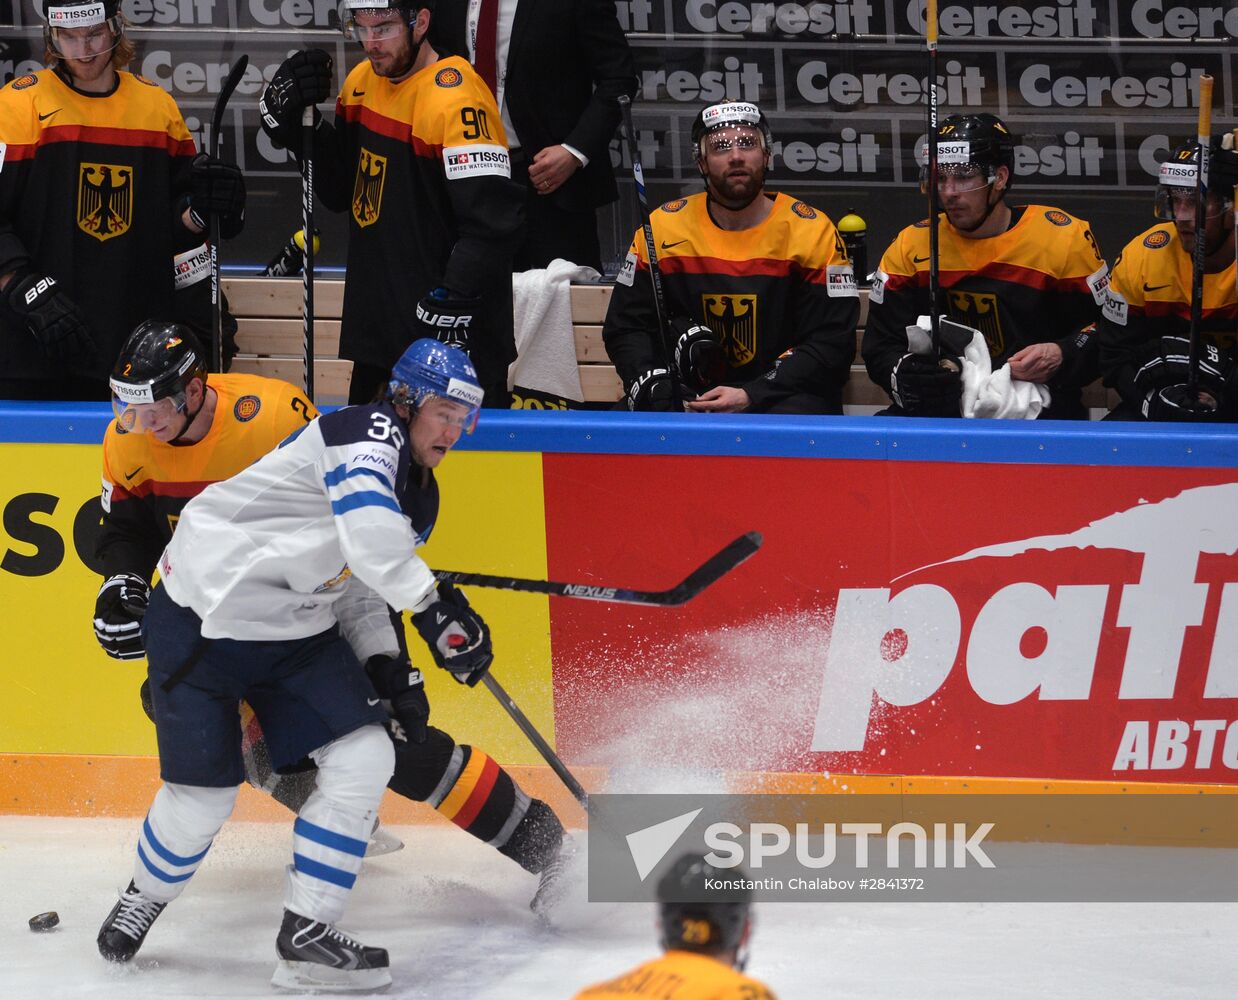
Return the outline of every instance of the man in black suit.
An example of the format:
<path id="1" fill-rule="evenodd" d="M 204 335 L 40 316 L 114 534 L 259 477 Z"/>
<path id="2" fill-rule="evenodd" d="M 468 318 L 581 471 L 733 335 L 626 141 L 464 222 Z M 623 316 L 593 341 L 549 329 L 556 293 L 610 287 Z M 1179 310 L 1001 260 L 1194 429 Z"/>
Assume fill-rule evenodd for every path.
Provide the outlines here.
<path id="1" fill-rule="evenodd" d="M 556 256 L 602 270 L 595 209 L 618 198 L 608 147 L 620 119 L 616 97 L 636 93 L 634 62 L 610 0 L 438 0 L 430 32 L 436 48 L 466 56 L 496 93 L 512 154 L 512 179 L 526 183 L 526 230 L 514 262 L 514 270 L 546 267 Z"/>

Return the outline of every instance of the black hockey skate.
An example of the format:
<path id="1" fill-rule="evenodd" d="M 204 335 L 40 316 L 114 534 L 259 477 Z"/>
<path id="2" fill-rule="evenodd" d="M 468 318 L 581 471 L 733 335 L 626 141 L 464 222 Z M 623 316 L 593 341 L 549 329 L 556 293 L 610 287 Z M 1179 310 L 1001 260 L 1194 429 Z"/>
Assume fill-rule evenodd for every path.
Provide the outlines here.
<path id="1" fill-rule="evenodd" d="M 563 900 L 567 893 L 570 884 L 569 871 L 578 853 L 578 846 L 572 837 L 565 836 L 558 851 L 547 863 L 540 873 L 538 887 L 529 905 L 531 910 L 541 919 L 549 922 L 555 909 Z"/>
<path id="2" fill-rule="evenodd" d="M 384 988 L 391 983 L 388 954 L 385 949 L 365 946 L 344 934 L 332 925 L 285 910 L 282 926 L 277 937 L 276 948 L 280 959 L 272 979 L 272 986 L 293 990 L 328 989 L 335 991 L 372 991 Z"/>
<path id="3" fill-rule="evenodd" d="M 132 959 L 141 946 L 153 922 L 165 908 L 166 904 L 152 900 L 141 893 L 132 880 L 100 929 L 97 939 L 98 950 L 104 958 L 113 962 L 126 962 Z"/>

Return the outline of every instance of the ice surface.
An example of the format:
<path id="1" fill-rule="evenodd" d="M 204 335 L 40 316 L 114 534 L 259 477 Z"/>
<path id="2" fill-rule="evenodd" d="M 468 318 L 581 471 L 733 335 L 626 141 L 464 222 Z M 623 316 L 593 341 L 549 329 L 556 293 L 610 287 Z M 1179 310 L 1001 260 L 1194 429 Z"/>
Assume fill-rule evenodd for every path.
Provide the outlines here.
<path id="1" fill-rule="evenodd" d="M 760 906 L 749 969 L 781 998 L 965 1000 L 969 998 L 1088 998 L 1231 998 L 1234 994 L 1238 904 L 787 904 Z M 267 998 L 278 995 L 269 985 L 291 829 L 278 823 L 227 824 L 186 893 L 163 913 L 131 967 L 111 967 L 98 956 L 94 941 L 99 925 L 130 876 L 138 821 L 0 817 L 0 999 L 9 1000 L 184 998 Z M 400 852 L 368 862 L 342 926 L 361 940 L 390 949 L 394 984 L 385 997 L 496 1000 L 568 998 L 584 985 L 612 976 L 656 954 L 651 907 L 637 904 L 588 904 L 579 893 L 567 902 L 560 930 L 543 929 L 527 908 L 536 879 L 460 831 L 440 826 L 393 827 L 408 845 Z M 36 935 L 26 927 L 30 915 L 57 910 L 62 923 L 56 931 Z"/>

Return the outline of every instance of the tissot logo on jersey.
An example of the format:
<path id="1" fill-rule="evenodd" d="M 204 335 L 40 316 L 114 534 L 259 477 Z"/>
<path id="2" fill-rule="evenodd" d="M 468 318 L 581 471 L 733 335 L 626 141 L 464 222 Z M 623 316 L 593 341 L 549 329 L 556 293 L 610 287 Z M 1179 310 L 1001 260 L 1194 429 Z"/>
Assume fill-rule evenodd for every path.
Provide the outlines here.
<path id="1" fill-rule="evenodd" d="M 102 242 L 125 234 L 131 226 L 134 198 L 133 167 L 125 165 L 82 162 L 79 168 L 79 182 L 77 200 L 77 222 L 79 229 Z"/>
<path id="2" fill-rule="evenodd" d="M 443 158 L 447 180 L 456 180 L 480 176 L 493 176 L 510 177 L 510 154 L 506 148 L 498 145 L 477 144 L 473 145 L 443 147 Z"/>
<path id="3" fill-rule="evenodd" d="M 174 285 L 177 290 L 193 285 L 207 277 L 210 273 L 210 255 L 208 245 L 204 243 L 193 249 L 174 256 Z"/>
<path id="4" fill-rule="evenodd" d="M 827 291 L 829 296 L 847 298 L 858 296 L 858 290 L 855 279 L 853 269 L 850 265 L 828 265 L 827 270 Z"/>

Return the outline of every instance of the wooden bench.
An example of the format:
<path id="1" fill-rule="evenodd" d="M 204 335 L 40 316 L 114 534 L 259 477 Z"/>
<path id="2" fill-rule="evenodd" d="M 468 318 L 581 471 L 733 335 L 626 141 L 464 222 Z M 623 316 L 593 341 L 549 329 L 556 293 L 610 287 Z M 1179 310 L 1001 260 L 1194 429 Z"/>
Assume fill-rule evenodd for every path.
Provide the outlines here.
<path id="1" fill-rule="evenodd" d="M 260 374 L 302 384 L 302 286 L 301 279 L 234 277 L 222 280 L 230 307 L 239 324 L 237 339 L 239 353 L 233 363 L 233 370 Z M 601 331 L 612 288 L 609 284 L 571 286 L 571 297 L 577 359 L 585 402 L 595 404 L 614 403 L 622 397 L 622 384 L 606 352 Z M 315 399 L 327 404 L 346 402 L 352 364 L 338 357 L 343 291 L 343 278 L 317 278 L 315 284 Z M 870 380 L 858 354 L 868 307 L 867 290 L 862 290 L 856 357 L 843 397 L 847 412 L 867 412 L 889 405 L 887 394 Z M 1084 391 L 1084 404 L 1096 410 L 1106 410 L 1117 401 L 1096 381 Z"/>

